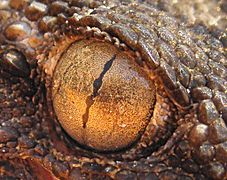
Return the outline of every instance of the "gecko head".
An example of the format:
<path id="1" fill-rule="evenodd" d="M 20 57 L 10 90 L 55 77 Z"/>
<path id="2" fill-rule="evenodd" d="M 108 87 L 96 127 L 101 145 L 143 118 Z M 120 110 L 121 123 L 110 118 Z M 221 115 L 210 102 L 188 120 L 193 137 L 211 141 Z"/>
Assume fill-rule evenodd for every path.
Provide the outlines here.
<path id="1" fill-rule="evenodd" d="M 61 57 L 56 67 L 53 75 L 52 98 L 53 106 L 58 120 L 63 128 L 75 141 L 84 146 L 99 151 L 113 151 L 123 149 L 128 147 L 137 141 L 141 136 L 150 120 L 155 99 L 155 86 L 148 76 L 135 61 L 134 57 L 129 52 L 119 50 L 114 45 L 104 42 L 90 39 L 88 40 L 81 40 L 71 44 Z"/>

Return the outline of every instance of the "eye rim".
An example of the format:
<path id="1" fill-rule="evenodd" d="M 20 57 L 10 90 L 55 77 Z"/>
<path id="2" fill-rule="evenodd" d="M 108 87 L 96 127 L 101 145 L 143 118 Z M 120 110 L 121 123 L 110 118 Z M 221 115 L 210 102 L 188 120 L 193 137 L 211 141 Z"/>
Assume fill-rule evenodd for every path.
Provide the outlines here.
<path id="1" fill-rule="evenodd" d="M 90 155 L 88 156 L 94 157 L 111 158 L 109 159 L 116 160 L 124 160 L 129 161 L 138 160 L 142 158 L 144 158 L 156 151 L 159 151 L 159 147 L 160 147 L 166 143 L 168 139 L 172 136 L 172 134 L 176 128 L 175 118 L 173 114 L 169 116 L 168 114 L 167 110 L 165 111 L 170 120 L 170 122 L 166 122 L 168 126 L 169 126 L 168 123 L 173 123 L 175 124 L 173 128 L 169 127 L 166 129 L 168 136 L 165 136 L 165 138 L 156 140 L 152 143 L 149 147 L 155 146 L 148 151 L 144 150 L 148 147 L 144 147 L 144 144 L 142 143 L 139 144 L 138 142 L 140 139 L 130 146 L 130 147 L 117 151 L 102 152 L 82 146 L 73 140 L 65 131 L 61 126 L 58 121 L 53 109 L 51 100 L 49 97 L 49 107 L 51 110 L 51 118 L 54 123 L 53 125 L 55 126 L 57 136 L 60 136 L 61 141 L 63 141 L 66 147 L 70 148 L 70 150 L 73 149 L 72 155 L 73 154 L 81 154 L 82 158 L 84 153 L 86 153 Z M 157 80 L 155 73 L 150 76 L 151 79 L 156 81 L 157 85 L 156 87 L 158 87 L 160 92 L 159 96 L 165 101 L 164 99 L 168 99 L 169 102 L 164 104 L 170 104 L 169 108 L 173 108 L 174 110 L 172 111 L 176 112 L 176 107 L 173 103 L 169 98 L 165 91 L 165 89 L 163 86 L 159 87 L 160 83 L 158 78 Z M 52 78 L 48 74 L 47 78 L 48 80 L 47 92 L 47 96 L 51 97 L 51 93 L 48 89 L 48 87 L 51 88 Z M 141 59 L 138 59 L 140 60 L 135 62 L 146 71 L 150 71 L 150 70 L 143 62 L 141 65 Z M 136 53 L 128 48 L 126 50 L 125 45 L 123 50 L 122 48 L 119 50 L 129 52 L 133 54 L 133 56 L 137 57 Z M 93 38 L 99 41 L 100 41 L 100 38 L 96 38 L 92 37 Z M 101 41 L 107 41 L 102 39 L 101 39 Z M 138 147 L 140 148 L 136 150 L 137 146 Z M 78 40 L 78 37 L 74 39 Z M 72 44 L 70 42 L 69 46 Z"/>

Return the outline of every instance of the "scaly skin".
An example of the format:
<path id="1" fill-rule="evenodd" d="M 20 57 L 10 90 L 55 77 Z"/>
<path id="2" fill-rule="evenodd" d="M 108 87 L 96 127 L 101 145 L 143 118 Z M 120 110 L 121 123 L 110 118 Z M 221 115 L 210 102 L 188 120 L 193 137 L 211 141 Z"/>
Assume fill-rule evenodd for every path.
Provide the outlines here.
<path id="1" fill-rule="evenodd" d="M 125 1 L 121 2 L 117 0 L 101 1 L 60 1 L 42 0 L 38 3 L 31 0 L 1 0 L 0 5 L 0 106 L 0 178 L 7 179 L 227 179 L 227 120 L 226 69 L 227 63 L 225 55 L 226 35 L 224 31 L 226 27 L 226 3 L 222 1 L 187 2 L 165 1 Z M 50 91 L 52 71 L 54 67 L 53 62 L 58 59 L 67 46 L 77 39 L 83 39 L 88 37 L 110 42 L 122 50 L 133 52 L 140 63 L 142 68 L 151 73 L 157 87 L 160 98 L 154 110 L 162 122 L 166 121 L 161 112 L 168 112 L 167 121 L 168 127 L 164 124 L 164 134 L 157 134 L 150 146 L 146 144 L 147 151 L 134 149 L 112 154 L 95 153 L 81 148 L 63 132 L 58 123 L 52 107 Z M 18 62 L 22 61 L 26 64 L 21 66 L 6 65 L 7 54 L 17 53 L 15 58 Z M 25 67 L 28 61 L 29 68 Z"/>

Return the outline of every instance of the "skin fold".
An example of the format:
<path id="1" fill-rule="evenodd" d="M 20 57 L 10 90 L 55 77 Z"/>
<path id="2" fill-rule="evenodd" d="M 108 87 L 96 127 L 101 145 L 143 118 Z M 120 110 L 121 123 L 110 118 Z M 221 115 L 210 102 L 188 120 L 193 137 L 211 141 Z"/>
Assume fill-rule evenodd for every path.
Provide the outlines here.
<path id="1" fill-rule="evenodd" d="M 44 0 L 35 1 L 31 0 L 0 0 L 0 179 L 227 179 L 227 98 L 226 47 L 227 7 L 226 2 L 213 0 L 175 1 L 157 0 L 153 1 L 139 0 L 126 0 L 122 1 L 114 0 L 101 1 L 83 0 L 64 0 L 60 1 Z M 53 98 L 51 92 L 56 65 L 71 44 L 86 39 L 97 42 L 107 43 L 119 53 L 125 52 L 155 85 L 155 101 L 149 115 L 150 122 L 137 142 L 120 151 L 100 152 L 82 146 L 73 140 L 60 125 L 52 103 Z M 100 50 L 98 46 L 93 52 L 98 54 Z"/>

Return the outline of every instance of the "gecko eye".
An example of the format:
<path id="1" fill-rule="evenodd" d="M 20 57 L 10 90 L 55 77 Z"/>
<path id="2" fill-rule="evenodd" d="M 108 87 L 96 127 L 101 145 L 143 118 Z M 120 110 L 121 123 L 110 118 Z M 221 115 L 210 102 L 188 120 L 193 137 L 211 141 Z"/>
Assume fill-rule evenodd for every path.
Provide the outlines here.
<path id="1" fill-rule="evenodd" d="M 125 51 L 120 51 L 114 46 L 105 42 L 90 39 L 78 41 L 71 45 L 63 54 L 56 67 L 53 75 L 52 98 L 54 110 L 61 125 L 66 132 L 76 141 L 83 146 L 99 151 L 113 151 L 128 147 L 138 140 L 144 131 L 149 121 L 151 112 L 153 108 L 155 96 L 155 86 L 148 76 L 139 66 L 131 55 Z"/>

